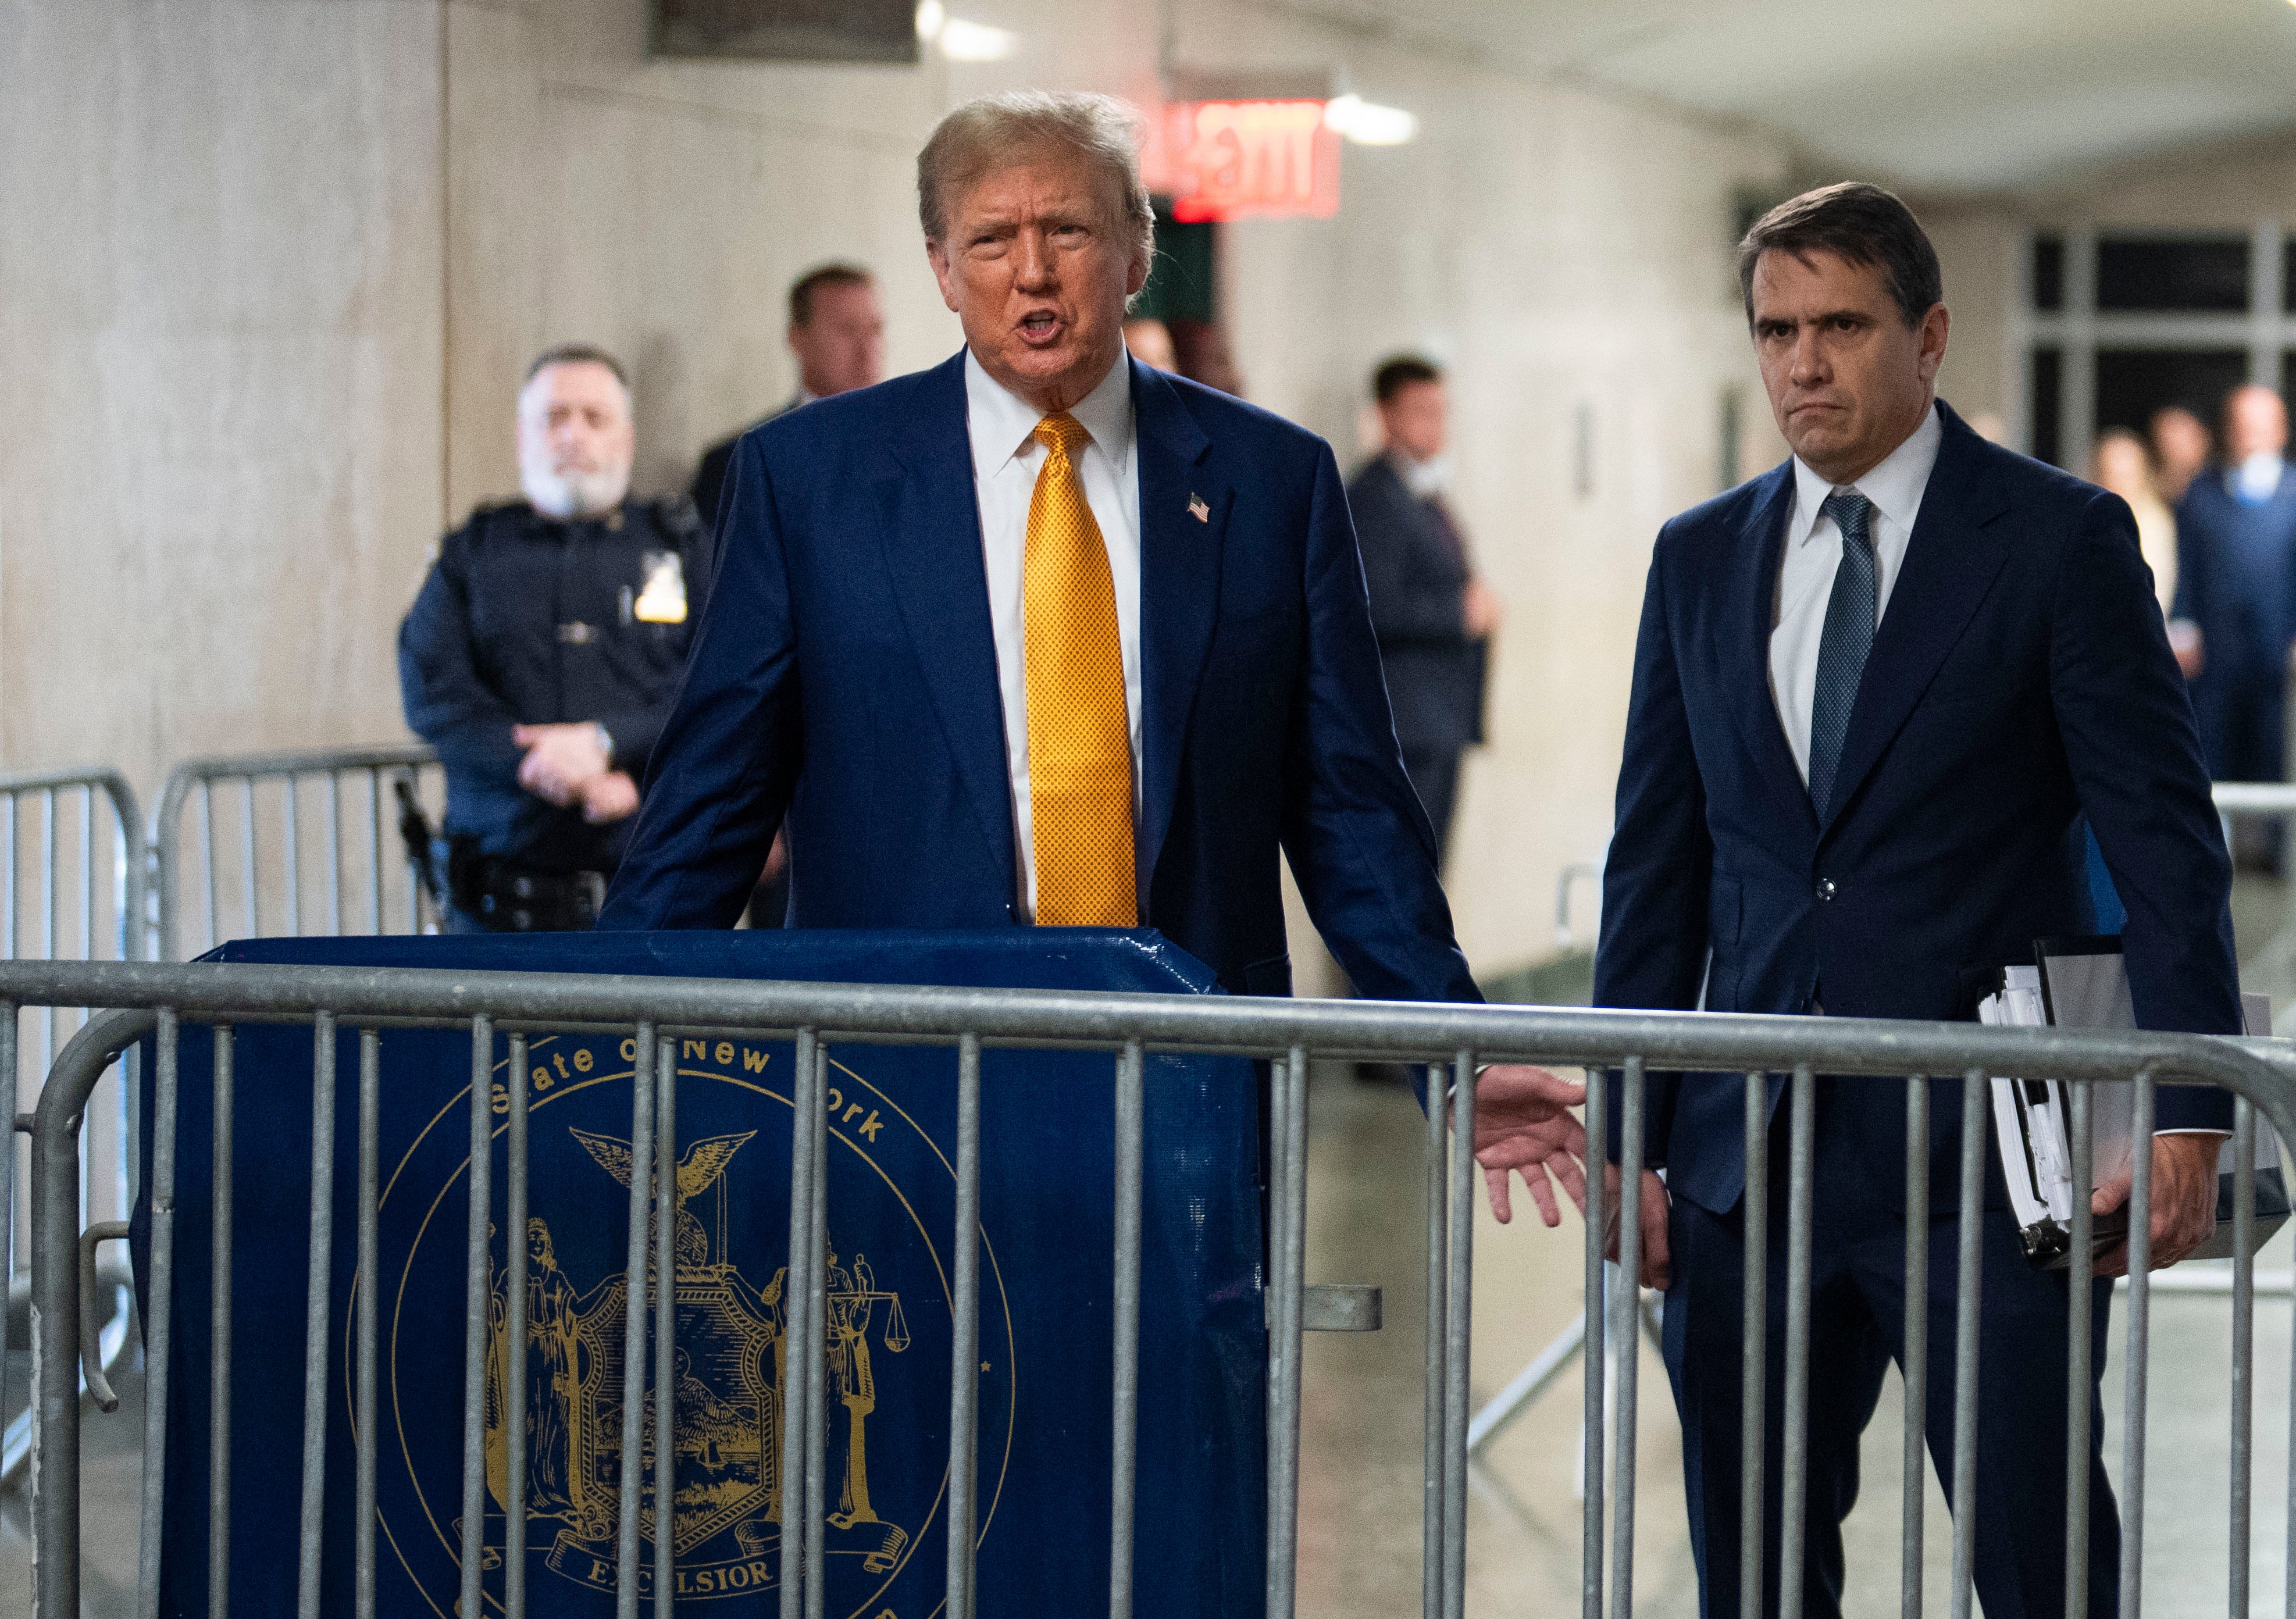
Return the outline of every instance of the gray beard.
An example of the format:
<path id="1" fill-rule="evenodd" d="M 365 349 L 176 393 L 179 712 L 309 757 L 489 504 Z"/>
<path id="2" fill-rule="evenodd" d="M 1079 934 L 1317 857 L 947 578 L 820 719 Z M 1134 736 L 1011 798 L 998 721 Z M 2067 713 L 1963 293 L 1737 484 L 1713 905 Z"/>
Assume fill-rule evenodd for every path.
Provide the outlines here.
<path id="1" fill-rule="evenodd" d="M 627 493 L 629 478 L 627 469 L 562 472 L 546 461 L 530 462 L 521 466 L 521 486 L 529 503 L 544 515 L 561 520 L 603 515 L 620 506 Z"/>

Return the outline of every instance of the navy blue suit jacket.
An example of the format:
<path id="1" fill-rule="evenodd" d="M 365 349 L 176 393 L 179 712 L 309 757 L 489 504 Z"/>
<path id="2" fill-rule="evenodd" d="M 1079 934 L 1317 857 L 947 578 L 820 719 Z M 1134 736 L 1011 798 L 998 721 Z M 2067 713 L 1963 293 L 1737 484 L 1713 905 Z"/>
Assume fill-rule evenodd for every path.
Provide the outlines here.
<path id="1" fill-rule="evenodd" d="M 2296 470 L 2284 470 L 2277 488 L 2268 502 L 2245 503 L 2226 486 L 2232 473 L 2212 466 L 2194 478 L 2176 510 L 2179 555 L 2174 616 L 2195 620 L 2203 634 L 2206 658 L 2196 696 L 2209 691 L 2220 670 L 2226 679 L 2283 673 L 2291 641 L 2296 641 Z"/>
<path id="2" fill-rule="evenodd" d="M 2128 913 L 2122 936 L 2136 1017 L 2143 1027 L 2230 1034 L 2242 1027 L 2228 904 L 2230 872 L 2193 717 L 2126 504 L 2115 496 L 1982 440 L 1944 405 L 1944 438 L 1853 707 L 1829 815 L 1815 812 L 1775 710 L 1767 668 L 1775 585 L 1794 488 L 1792 462 L 1675 519 L 1660 534 L 1645 593 L 1596 964 L 1597 1005 L 1687 1010 L 1728 1011 L 1894 1018 L 1967 1019 L 1990 969 L 2031 959 L 2037 939 L 2092 931 L 2080 818 L 2087 814 Z M 1742 1192 L 1742 1081 L 1733 1076 L 1652 1078 L 1649 1161 L 1669 1168 L 1671 1190 L 1715 1213 L 1727 1213 Z M 1903 1187 L 1903 1099 L 1844 1083 L 1828 1119 L 1854 1132 L 1880 1185 Z M 2157 1100 L 2160 1127 L 2229 1128 L 2229 1098 L 2171 1088 Z M 1953 1184 L 1959 1130 L 1959 1087 L 1939 1086 L 1932 1102 L 1932 1182 Z"/>
<path id="3" fill-rule="evenodd" d="M 739 916 L 784 814 L 791 834 L 793 925 L 837 928 L 980 928 L 1016 920 L 1016 852 L 1005 737 L 968 436 L 962 354 L 944 364 L 774 419 L 741 439 L 720 525 L 718 575 L 679 698 L 652 756 L 644 808 L 598 925 L 608 929 L 727 927 Z M 1278 849 L 1288 856 L 1312 919 L 1362 993 L 1389 999 L 1480 1000 L 1454 937 L 1428 823 L 1401 767 L 1342 486 L 1329 446 L 1313 434 L 1226 396 L 1132 363 L 1141 518 L 1143 801 L 1136 848 L 1141 919 L 1201 960 L 1234 993 L 1289 993 Z"/>

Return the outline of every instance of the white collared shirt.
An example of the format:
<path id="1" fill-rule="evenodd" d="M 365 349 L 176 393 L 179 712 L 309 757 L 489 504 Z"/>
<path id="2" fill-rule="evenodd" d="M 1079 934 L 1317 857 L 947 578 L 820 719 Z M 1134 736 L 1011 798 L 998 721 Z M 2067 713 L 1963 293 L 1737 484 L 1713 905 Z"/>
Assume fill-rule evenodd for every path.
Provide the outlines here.
<path id="1" fill-rule="evenodd" d="M 1775 595 L 1768 660 L 1772 698 L 1798 767 L 1807 785 L 1816 683 L 1824 619 L 1842 552 L 1842 537 L 1833 519 L 1822 511 L 1824 500 L 1837 490 L 1796 456 L 1793 462 L 1795 497 L 1787 525 Z M 1942 421 L 1933 404 L 1918 427 L 1890 455 L 1851 486 L 1874 506 L 1869 528 L 1878 562 L 1877 627 L 1886 610 L 1941 443 Z"/>
<path id="2" fill-rule="evenodd" d="M 1049 452 L 1032 437 L 1043 413 L 993 380 L 968 348 L 964 364 L 968 424 L 1008 755 L 1022 921 L 1033 920 L 1036 887 L 1029 787 L 1022 575 L 1028 517 L 1037 478 Z M 1128 358 L 1121 351 L 1109 375 L 1070 411 L 1092 439 L 1077 464 L 1086 499 L 1107 550 L 1114 590 L 1137 817 L 1142 756 L 1139 497 L 1136 432 Z"/>
<path id="3" fill-rule="evenodd" d="M 2236 497 L 2251 503 L 2261 503 L 2271 499 L 2277 491 L 2285 468 L 2284 458 L 2276 453 L 2266 451 L 2249 455 L 2228 472 L 2227 482 Z"/>

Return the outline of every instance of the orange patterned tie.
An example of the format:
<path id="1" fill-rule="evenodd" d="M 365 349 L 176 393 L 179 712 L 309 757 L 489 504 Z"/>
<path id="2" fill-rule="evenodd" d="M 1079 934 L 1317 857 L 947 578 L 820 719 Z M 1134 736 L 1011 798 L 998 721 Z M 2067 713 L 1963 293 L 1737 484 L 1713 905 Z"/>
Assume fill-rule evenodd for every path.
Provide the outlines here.
<path id="1" fill-rule="evenodd" d="M 1111 574 L 1103 537 L 1086 501 L 1075 460 L 1090 436 L 1071 415 L 1062 412 L 1041 420 L 1032 436 L 1048 450 L 1035 487 L 1027 523 L 1023 568 L 1024 657 L 1037 924 L 1050 926 L 1132 927 L 1137 925 L 1132 766 L 1122 657 Z"/>

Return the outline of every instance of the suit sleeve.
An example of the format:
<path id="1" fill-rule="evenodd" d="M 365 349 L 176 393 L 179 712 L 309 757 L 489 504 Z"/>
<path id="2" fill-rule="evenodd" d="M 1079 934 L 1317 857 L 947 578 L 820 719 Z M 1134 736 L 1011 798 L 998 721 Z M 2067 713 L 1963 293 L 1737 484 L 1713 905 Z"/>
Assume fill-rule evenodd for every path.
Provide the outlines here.
<path id="1" fill-rule="evenodd" d="M 1434 570 L 1443 576 L 1431 582 L 1423 552 L 1422 519 L 1406 500 L 1398 498 L 1392 477 L 1367 477 L 1358 479 L 1354 505 L 1374 631 L 1382 648 L 1411 645 L 1456 647 L 1466 643 L 1462 591 L 1448 583 L 1447 569 Z"/>
<path id="2" fill-rule="evenodd" d="M 2141 1028 L 2236 1034 L 2243 1026 L 2229 906 L 2230 867 L 2188 697 L 2152 601 L 2132 515 L 2119 497 L 2099 492 L 2087 503 L 2059 579 L 2052 615 L 2051 687 L 2054 709 L 2076 788 L 2128 916 L 2121 938 L 2136 1020 Z M 2210 1089 L 2164 1088 L 2156 1107 L 2161 1129 L 2230 1129 L 2232 1099 Z"/>
<path id="3" fill-rule="evenodd" d="M 731 927 L 742 912 L 791 797 L 800 756 L 800 698 L 794 626 L 782 519 L 764 454 L 752 438 L 737 448 L 730 475 L 719 561 L 676 699 L 652 753 L 640 814 L 596 926 L 604 931 Z"/>
<path id="4" fill-rule="evenodd" d="M 467 781 L 493 783 L 514 790 L 522 752 L 511 740 L 517 717 L 480 672 L 472 638 L 468 580 L 468 543 L 463 531 L 447 536 L 401 627 L 398 641 L 398 667 L 407 726 L 435 748 L 450 772 Z"/>
<path id="5" fill-rule="evenodd" d="M 1375 999 L 1480 1002 L 1482 999 L 1454 937 L 1451 916 L 1438 878 L 1433 831 L 1404 773 L 1366 604 L 1364 574 L 1336 463 L 1328 446 L 1319 444 L 1310 500 L 1306 560 L 1306 645 L 1284 765 L 1283 845 L 1314 924 L 1362 995 Z"/>
<path id="6" fill-rule="evenodd" d="M 1706 797 L 1697 761 L 1667 609 L 1665 589 L 1666 536 L 1662 534 L 1648 577 L 1636 649 L 1612 838 L 1604 871 L 1602 921 L 1595 963 L 1594 1004 L 1599 1007 L 1662 1010 L 1695 1010 L 1706 967 L 1713 846 L 1706 821 Z M 1649 1075 L 1645 1160 L 1652 1168 L 1664 1166 L 1680 1077 L 1665 1074 Z M 1620 1108 L 1612 1106 L 1610 1151 L 1617 1157 Z"/>

